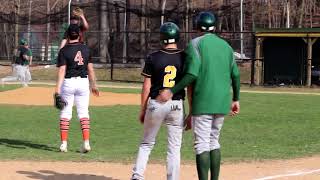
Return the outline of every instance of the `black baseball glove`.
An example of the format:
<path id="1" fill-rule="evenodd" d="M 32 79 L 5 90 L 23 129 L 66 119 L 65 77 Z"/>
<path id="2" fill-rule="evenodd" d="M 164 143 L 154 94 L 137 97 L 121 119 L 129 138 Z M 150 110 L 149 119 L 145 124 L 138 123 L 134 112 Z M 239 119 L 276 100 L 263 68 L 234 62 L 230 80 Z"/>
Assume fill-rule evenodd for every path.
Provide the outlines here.
<path id="1" fill-rule="evenodd" d="M 63 98 L 62 98 L 60 94 L 56 93 L 54 95 L 54 105 L 57 109 L 61 110 L 64 109 L 64 108 L 67 104 Z"/>

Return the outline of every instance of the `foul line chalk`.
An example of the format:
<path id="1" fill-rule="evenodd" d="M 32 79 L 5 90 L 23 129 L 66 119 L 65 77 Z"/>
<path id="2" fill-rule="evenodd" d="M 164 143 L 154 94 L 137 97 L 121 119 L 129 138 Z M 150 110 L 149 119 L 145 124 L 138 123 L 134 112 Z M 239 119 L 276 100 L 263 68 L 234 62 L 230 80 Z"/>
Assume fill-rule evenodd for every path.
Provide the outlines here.
<path id="1" fill-rule="evenodd" d="M 304 175 L 311 174 L 315 173 L 320 172 L 320 169 L 317 169 L 315 170 L 303 172 L 300 172 L 289 174 L 278 175 L 265 177 L 256 179 L 253 180 L 269 180 L 279 178 L 285 177 L 298 176 Z"/>

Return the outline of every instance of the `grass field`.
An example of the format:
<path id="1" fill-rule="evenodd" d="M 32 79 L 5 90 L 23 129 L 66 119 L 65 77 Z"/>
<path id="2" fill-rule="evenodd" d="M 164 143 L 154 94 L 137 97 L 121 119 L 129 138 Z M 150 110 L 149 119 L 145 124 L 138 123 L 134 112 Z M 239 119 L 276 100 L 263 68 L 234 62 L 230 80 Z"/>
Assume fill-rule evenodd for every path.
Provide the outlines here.
<path id="1" fill-rule="evenodd" d="M 95 107 L 90 108 L 92 123 L 92 137 L 91 142 L 93 151 L 88 154 L 83 155 L 77 152 L 81 143 L 80 125 L 76 118 L 72 120 L 70 133 L 68 153 L 58 153 L 59 144 L 58 111 L 51 107 L 39 106 L 30 106 L 0 105 L 0 126 L 2 130 L 0 134 L 0 148 L 1 154 L 0 159 L 5 160 L 19 159 L 38 160 L 61 160 L 84 161 L 95 161 L 132 162 L 135 158 L 139 141 L 141 137 L 142 127 L 137 120 L 139 106 L 117 106 Z M 312 95 L 266 94 L 241 93 L 241 114 L 234 118 L 227 117 L 221 136 L 222 152 L 224 161 L 243 161 L 270 159 L 283 159 L 307 156 L 320 153 L 320 142 L 319 110 L 316 102 L 320 102 L 320 96 Z M 151 156 L 152 161 L 161 162 L 165 160 L 166 150 L 166 131 L 163 127 L 158 137 L 158 141 Z M 182 155 L 184 163 L 194 159 L 192 132 L 186 132 L 184 136 Z M 139 89 L 123 89 L 101 88 L 103 91 L 139 93 Z"/>
<path id="2" fill-rule="evenodd" d="M 141 75 L 141 68 L 114 68 L 113 73 L 113 80 L 124 81 L 130 81 L 141 82 L 143 81 L 143 77 Z M 54 81 L 56 78 L 56 69 L 53 64 L 50 68 L 43 68 L 43 66 L 35 67 L 31 68 L 31 72 L 33 80 L 42 80 L 40 81 L 49 80 Z M 110 68 L 95 68 L 95 71 L 97 79 L 103 81 L 110 81 L 111 79 L 111 72 Z M 249 83 L 250 81 L 250 68 L 247 66 L 242 65 L 238 67 L 241 72 L 241 82 L 244 83 Z M 11 67 L 9 66 L 3 67 L 5 66 L 1 67 L 6 69 L 6 71 L 0 72 L 0 78 L 10 75 L 11 71 Z"/>

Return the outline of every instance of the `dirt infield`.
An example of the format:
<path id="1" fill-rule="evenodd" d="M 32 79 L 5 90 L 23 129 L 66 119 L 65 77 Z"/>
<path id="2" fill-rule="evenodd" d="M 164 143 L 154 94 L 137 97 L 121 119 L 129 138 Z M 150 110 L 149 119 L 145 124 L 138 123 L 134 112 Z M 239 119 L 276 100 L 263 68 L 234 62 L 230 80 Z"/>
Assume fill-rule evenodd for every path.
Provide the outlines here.
<path id="1" fill-rule="evenodd" d="M 2 92 L 0 94 L 0 104 L 7 104 L 28 105 L 37 105 L 41 106 L 48 105 L 53 105 L 53 98 L 52 96 L 54 92 L 54 88 L 36 87 L 29 87 L 25 88 L 19 88 L 14 90 Z M 100 97 L 91 96 L 90 105 L 97 106 L 120 105 L 138 105 L 140 102 L 140 96 L 137 94 L 114 93 L 106 92 L 101 92 Z"/>
<path id="2" fill-rule="evenodd" d="M 7 162 L 0 162 L 0 166 L 1 172 L 7 172 L 0 174 L 0 180 L 27 180 L 31 179 L 52 180 L 128 180 L 130 177 L 132 166 L 131 164 L 103 163 L 97 162 L 80 163 L 72 162 L 26 162 L 11 161 Z M 221 171 L 221 180 L 271 180 L 275 179 L 280 180 L 320 180 L 320 157 L 310 157 L 306 158 L 293 160 L 270 161 L 262 162 L 242 163 L 232 164 L 223 164 Z M 166 171 L 164 165 L 156 164 L 151 164 L 147 166 L 146 179 L 149 180 L 165 180 Z M 194 164 L 182 165 L 181 170 L 181 180 L 196 180 L 197 178 L 196 170 Z"/>
<path id="3" fill-rule="evenodd" d="M 107 163 L 97 162 L 47 162 L 25 161 L 6 161 L 0 163 L 0 180 L 28 180 L 32 179 L 51 180 L 128 180 L 131 174 L 132 164 Z M 240 163 L 226 163 L 222 165 L 221 174 L 221 180 L 272 180 L 274 179 L 281 180 L 289 179 L 292 180 L 320 180 L 320 156 L 314 156 L 300 159 Z M 0 93 L 0 104 L 35 105 L 53 105 L 52 95 L 54 91 L 54 88 L 32 87 L 22 88 Z M 91 105 L 98 106 L 117 105 L 115 104 L 126 105 L 136 105 L 140 103 L 140 99 L 139 94 L 123 94 L 102 92 L 100 98 L 94 97 L 91 98 Z M 166 172 L 165 165 L 161 164 L 150 164 L 147 169 L 146 176 L 146 180 L 164 180 Z M 183 164 L 181 168 L 181 180 L 196 180 L 197 176 L 194 161 L 189 164 Z"/>

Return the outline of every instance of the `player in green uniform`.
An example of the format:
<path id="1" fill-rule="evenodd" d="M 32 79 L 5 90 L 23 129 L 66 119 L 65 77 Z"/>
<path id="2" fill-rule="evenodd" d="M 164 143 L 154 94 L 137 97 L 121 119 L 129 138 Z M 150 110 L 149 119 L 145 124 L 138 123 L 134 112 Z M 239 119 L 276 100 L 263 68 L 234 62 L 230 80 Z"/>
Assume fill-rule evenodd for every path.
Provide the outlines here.
<path id="1" fill-rule="evenodd" d="M 165 102 L 171 98 L 174 93 L 188 86 L 188 96 L 193 129 L 195 142 L 196 159 L 198 175 L 200 180 L 207 180 L 209 169 L 211 174 L 211 180 L 217 180 L 219 176 L 221 155 L 220 154 L 219 136 L 224 120 L 224 116 L 228 114 L 235 115 L 239 113 L 240 109 L 239 99 L 240 85 L 240 77 L 238 69 L 233 56 L 233 50 L 226 41 L 214 34 L 216 18 L 212 13 L 206 12 L 201 12 L 197 18 L 197 29 L 199 30 L 200 36 L 192 40 L 188 45 L 186 51 L 185 74 L 181 81 L 172 88 L 163 90 L 156 100 Z M 232 85 L 233 93 L 233 97 L 231 100 L 230 85 Z"/>

